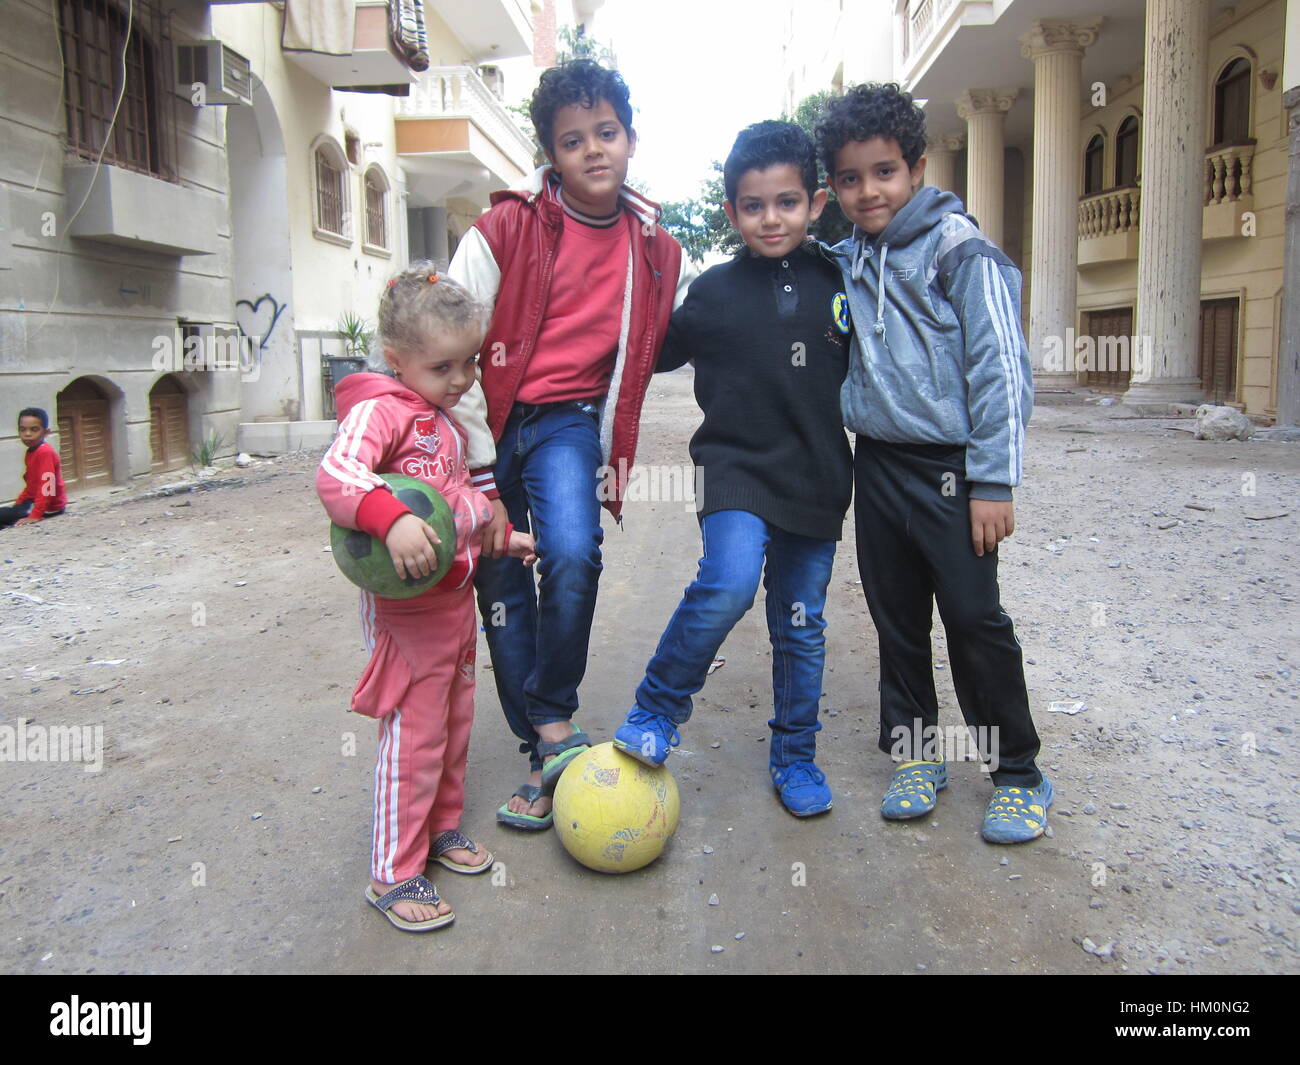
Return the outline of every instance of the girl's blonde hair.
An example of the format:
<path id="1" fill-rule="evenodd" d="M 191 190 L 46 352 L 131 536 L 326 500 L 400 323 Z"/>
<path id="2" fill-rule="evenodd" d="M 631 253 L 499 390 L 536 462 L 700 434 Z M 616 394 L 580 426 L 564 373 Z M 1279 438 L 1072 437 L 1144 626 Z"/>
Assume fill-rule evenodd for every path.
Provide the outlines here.
<path id="1" fill-rule="evenodd" d="M 422 351 L 432 332 L 486 331 L 491 310 L 460 284 L 439 273 L 432 262 L 421 261 L 412 264 L 389 280 L 381 297 L 378 314 L 378 337 L 380 350 L 374 354 L 371 361 L 383 361 L 385 348 L 401 353 Z"/>

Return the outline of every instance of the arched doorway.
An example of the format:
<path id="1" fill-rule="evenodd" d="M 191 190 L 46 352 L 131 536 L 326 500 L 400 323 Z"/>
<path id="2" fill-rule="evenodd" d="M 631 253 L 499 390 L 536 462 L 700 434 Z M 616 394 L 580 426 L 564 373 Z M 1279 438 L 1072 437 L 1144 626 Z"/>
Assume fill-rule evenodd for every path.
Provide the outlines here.
<path id="1" fill-rule="evenodd" d="M 166 374 L 157 381 L 149 393 L 150 424 L 151 471 L 155 473 L 175 469 L 185 465 L 190 452 L 188 407 L 187 394 L 173 374 Z"/>
<path id="2" fill-rule="evenodd" d="M 66 486 L 84 489 L 112 483 L 113 469 L 111 409 L 109 396 L 89 378 L 78 378 L 57 395 L 56 417 L 59 435 L 59 451 Z"/>

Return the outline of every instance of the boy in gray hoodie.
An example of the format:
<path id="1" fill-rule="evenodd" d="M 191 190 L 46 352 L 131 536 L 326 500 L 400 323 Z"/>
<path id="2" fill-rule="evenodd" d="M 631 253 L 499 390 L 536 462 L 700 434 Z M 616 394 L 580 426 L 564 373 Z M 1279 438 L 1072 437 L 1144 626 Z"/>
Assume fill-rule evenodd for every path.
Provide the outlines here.
<path id="1" fill-rule="evenodd" d="M 881 748 L 900 762 L 882 800 L 882 816 L 900 821 L 929 814 L 948 780 L 938 730 L 930 635 L 935 600 L 945 627 L 957 699 L 995 784 L 981 833 L 991 843 L 1019 843 L 1039 837 L 1044 831 L 1053 788 L 1034 763 L 1040 744 L 1029 710 L 1020 646 L 999 598 L 996 546 L 1015 528 L 1011 489 L 1020 482 L 1025 425 L 1032 409 L 1033 390 L 1027 349 L 1020 323 L 1021 275 L 1006 255 L 982 235 L 955 195 L 923 185 L 925 115 L 897 85 L 865 84 L 831 101 L 817 130 L 818 149 L 853 234 L 833 248 L 844 275 L 854 328 L 849 373 L 840 395 L 844 422 L 856 435 L 854 502 L 859 570 L 880 648 Z"/>

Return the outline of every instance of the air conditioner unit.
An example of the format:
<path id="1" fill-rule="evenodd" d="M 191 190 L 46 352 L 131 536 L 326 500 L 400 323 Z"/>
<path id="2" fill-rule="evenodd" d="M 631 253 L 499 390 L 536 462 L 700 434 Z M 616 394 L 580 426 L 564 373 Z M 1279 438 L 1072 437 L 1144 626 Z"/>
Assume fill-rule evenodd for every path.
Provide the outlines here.
<path id="1" fill-rule="evenodd" d="M 486 85 L 500 101 L 504 97 L 504 76 L 500 67 L 493 65 L 481 65 L 478 69 L 479 74 Z"/>
<path id="2" fill-rule="evenodd" d="M 203 40 L 188 44 L 176 44 L 175 51 L 177 84 L 176 92 L 184 98 L 195 101 L 195 85 L 203 85 L 201 103 L 212 105 L 252 104 L 252 75 L 249 61 L 218 40 Z"/>

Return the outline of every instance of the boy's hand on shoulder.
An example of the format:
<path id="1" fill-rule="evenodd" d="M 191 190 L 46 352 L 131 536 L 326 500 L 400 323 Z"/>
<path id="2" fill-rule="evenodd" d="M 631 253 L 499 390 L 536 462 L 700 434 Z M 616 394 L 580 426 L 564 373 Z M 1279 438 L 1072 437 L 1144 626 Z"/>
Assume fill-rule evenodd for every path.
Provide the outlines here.
<path id="1" fill-rule="evenodd" d="M 981 556 L 986 552 L 992 552 L 1000 541 L 1010 536 L 1014 530 L 1014 513 L 1013 502 L 1009 500 L 1003 501 L 970 499 L 971 532 L 973 548 L 977 556 Z"/>
<path id="2" fill-rule="evenodd" d="M 389 529 L 385 542 L 398 576 L 402 578 L 428 576 L 438 567 L 438 560 L 435 548 L 442 543 L 430 525 L 409 512 L 397 519 Z"/>

